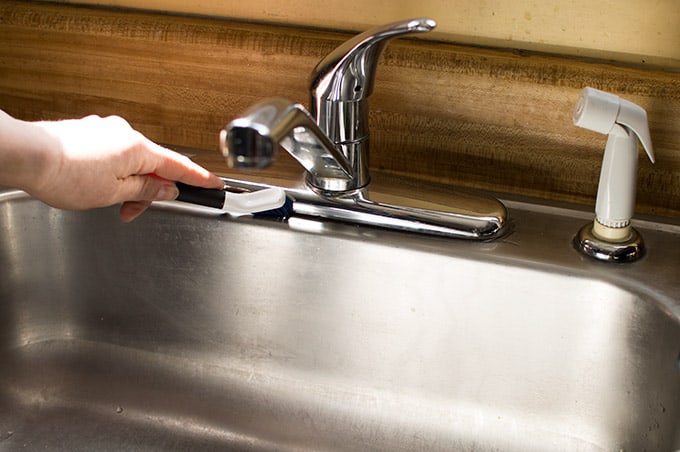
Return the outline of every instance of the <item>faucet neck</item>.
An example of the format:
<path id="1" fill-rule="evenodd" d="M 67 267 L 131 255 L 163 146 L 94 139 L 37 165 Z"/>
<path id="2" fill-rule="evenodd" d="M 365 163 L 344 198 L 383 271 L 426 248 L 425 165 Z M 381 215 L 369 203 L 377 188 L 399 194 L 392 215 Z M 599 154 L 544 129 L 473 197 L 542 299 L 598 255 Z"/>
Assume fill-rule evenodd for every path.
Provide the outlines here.
<path id="1" fill-rule="evenodd" d="M 381 53 L 389 39 L 410 33 L 428 32 L 437 25 L 433 19 L 413 19 L 377 27 L 360 34 L 345 42 L 318 63 L 310 77 L 311 106 L 310 113 L 321 129 L 329 138 L 346 158 L 352 167 L 352 180 L 347 189 L 355 189 L 365 187 L 369 182 L 369 153 L 368 98 L 373 90 L 375 75 Z M 319 186 L 319 184 L 311 181 L 312 185 Z"/>
<path id="2" fill-rule="evenodd" d="M 325 99 L 311 98 L 311 115 L 324 133 L 348 161 L 352 169 L 352 178 L 346 190 L 358 189 L 366 186 L 370 182 L 368 157 L 369 153 L 368 99 L 362 99 L 354 101 L 330 101 Z M 315 186 L 319 187 L 323 185 L 317 181 L 309 181 Z"/>

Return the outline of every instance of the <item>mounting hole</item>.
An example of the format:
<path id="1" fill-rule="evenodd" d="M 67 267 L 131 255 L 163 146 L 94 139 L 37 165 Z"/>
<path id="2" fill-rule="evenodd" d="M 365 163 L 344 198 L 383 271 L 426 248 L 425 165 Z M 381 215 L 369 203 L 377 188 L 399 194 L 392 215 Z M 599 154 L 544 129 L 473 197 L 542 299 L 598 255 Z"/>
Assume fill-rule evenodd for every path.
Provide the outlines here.
<path id="1" fill-rule="evenodd" d="M 361 85 L 357 85 L 356 87 L 355 85 L 354 91 L 356 92 L 360 92 L 362 90 L 362 86 Z"/>

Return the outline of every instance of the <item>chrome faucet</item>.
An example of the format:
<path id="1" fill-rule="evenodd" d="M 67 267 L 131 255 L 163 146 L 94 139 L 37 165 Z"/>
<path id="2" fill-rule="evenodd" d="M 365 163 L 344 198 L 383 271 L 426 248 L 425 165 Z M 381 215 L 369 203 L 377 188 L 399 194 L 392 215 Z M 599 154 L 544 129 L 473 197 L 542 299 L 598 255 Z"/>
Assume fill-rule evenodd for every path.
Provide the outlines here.
<path id="1" fill-rule="evenodd" d="M 311 75 L 311 113 L 319 127 L 336 145 L 348 160 L 354 171 L 352 180 L 345 189 L 354 189 L 366 186 L 369 182 L 368 158 L 369 138 L 368 115 L 368 97 L 372 94 L 379 58 L 388 40 L 404 34 L 429 32 L 436 27 L 436 22 L 431 19 L 423 18 L 394 23 L 367 31 L 347 41 L 332 52 L 317 64 Z M 312 185 L 322 188 L 323 182 L 319 182 Z"/>
<path id="2" fill-rule="evenodd" d="M 220 148 L 229 165 L 235 168 L 265 168 L 272 163 L 280 145 L 305 168 L 307 187 L 293 192 L 295 213 L 461 238 L 480 239 L 494 239 L 506 228 L 507 212 L 500 202 L 492 198 L 461 195 L 454 196 L 442 210 L 425 209 L 414 203 L 394 205 L 374 201 L 375 193 L 369 193 L 370 179 L 368 161 L 369 136 L 368 119 L 368 97 L 372 94 L 379 57 L 388 40 L 405 34 L 427 32 L 436 26 L 435 20 L 424 18 L 393 23 L 369 30 L 345 42 L 318 63 L 310 77 L 311 114 L 300 104 L 281 98 L 266 99 L 254 105 L 220 132 Z"/>
<path id="3" fill-rule="evenodd" d="M 368 119 L 368 97 L 372 94 L 378 60 L 388 39 L 405 34 L 431 31 L 437 25 L 432 19 L 414 19 L 369 30 L 345 42 L 317 64 L 311 75 L 311 116 L 302 106 L 280 98 L 269 99 L 254 106 L 222 132 L 222 151 L 232 167 L 262 167 L 270 165 L 278 143 L 300 162 L 309 174 L 308 182 L 314 187 L 324 191 L 339 192 L 365 187 L 369 182 L 368 157 L 369 136 Z"/>

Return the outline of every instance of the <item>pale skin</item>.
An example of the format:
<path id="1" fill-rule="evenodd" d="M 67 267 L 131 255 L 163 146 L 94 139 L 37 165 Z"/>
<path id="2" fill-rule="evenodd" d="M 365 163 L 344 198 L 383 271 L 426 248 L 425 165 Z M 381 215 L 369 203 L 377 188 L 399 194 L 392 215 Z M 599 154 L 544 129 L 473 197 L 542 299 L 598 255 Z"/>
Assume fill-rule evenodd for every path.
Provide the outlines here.
<path id="1" fill-rule="evenodd" d="M 224 182 L 213 174 L 184 156 L 156 144 L 134 129 L 122 118 L 115 116 L 104 117 L 90 116 L 80 119 L 31 122 L 18 120 L 0 110 L 0 186 L 19 188 L 55 208 L 74 210 L 81 210 L 120 204 L 120 218 L 127 223 L 145 211 L 152 201 L 173 200 L 178 196 L 176 181 L 207 188 L 223 188 Z"/>

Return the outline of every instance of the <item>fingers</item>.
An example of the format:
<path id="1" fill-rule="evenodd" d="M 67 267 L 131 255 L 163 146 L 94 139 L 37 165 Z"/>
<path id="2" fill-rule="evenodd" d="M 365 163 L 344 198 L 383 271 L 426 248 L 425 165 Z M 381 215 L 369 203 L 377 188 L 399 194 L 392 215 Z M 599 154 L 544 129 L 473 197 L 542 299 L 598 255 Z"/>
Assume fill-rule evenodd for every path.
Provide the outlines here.
<path id="1" fill-rule="evenodd" d="M 144 138 L 145 145 L 149 147 L 148 159 L 142 162 L 142 166 L 137 174 L 148 174 L 152 173 L 166 180 L 177 181 L 185 183 L 189 185 L 199 186 L 207 188 L 221 188 L 225 185 L 221 179 L 209 171 L 192 161 L 187 157 L 169 149 L 163 147 Z"/>
<path id="2" fill-rule="evenodd" d="M 179 194 L 175 181 L 183 182 L 190 185 L 220 189 L 224 187 L 224 181 L 209 171 L 192 161 L 187 157 L 145 139 L 147 145 L 152 147 L 154 158 L 150 166 L 141 169 L 143 176 L 131 176 L 126 179 L 129 195 L 122 197 L 126 202 L 121 206 L 120 217 L 125 222 L 130 222 L 143 213 L 149 206 L 151 201 L 175 200 Z"/>
<path id="3" fill-rule="evenodd" d="M 127 223 L 132 221 L 142 214 L 150 205 L 152 203 L 149 201 L 130 201 L 122 204 L 119 215 L 122 221 Z"/>
<path id="4" fill-rule="evenodd" d="M 150 201 L 173 200 L 178 196 L 179 192 L 174 182 L 150 175 L 143 175 L 141 176 L 131 176 L 119 181 L 117 189 L 117 196 L 120 202 L 133 201 Z"/>
<path id="5" fill-rule="evenodd" d="M 118 199 L 123 202 L 120 211 L 120 216 L 123 221 L 130 222 L 143 213 L 149 206 L 152 201 L 173 200 L 178 196 L 179 192 L 174 182 L 179 181 L 190 185 L 220 189 L 224 187 L 224 181 L 209 171 L 192 161 L 187 157 L 171 150 L 158 145 L 137 132 L 133 131 L 138 134 L 139 140 L 135 152 L 140 159 L 131 158 L 127 160 L 132 165 L 136 160 L 139 165 L 135 168 L 129 168 L 123 173 L 131 175 L 121 178 L 117 192 Z"/>
<path id="6" fill-rule="evenodd" d="M 177 187 L 173 182 L 161 179 L 151 176 L 134 176 L 124 181 L 124 186 L 119 189 L 119 193 L 121 194 L 124 201 L 120 209 L 120 217 L 125 222 L 130 222 L 140 215 L 150 206 L 152 201 L 159 201 L 172 200 L 176 199 L 179 194 Z"/>
<path id="7" fill-rule="evenodd" d="M 89 120 L 102 123 L 109 134 L 114 133 L 121 141 L 114 147 L 129 148 L 120 153 L 118 176 L 122 178 L 133 175 L 143 175 L 153 173 L 162 178 L 173 181 L 178 181 L 197 186 L 208 188 L 219 188 L 223 187 L 223 181 L 209 171 L 192 161 L 187 157 L 157 144 L 132 127 L 125 119 L 118 116 L 110 116 L 103 118 L 94 116 L 84 118 L 83 122 Z"/>

